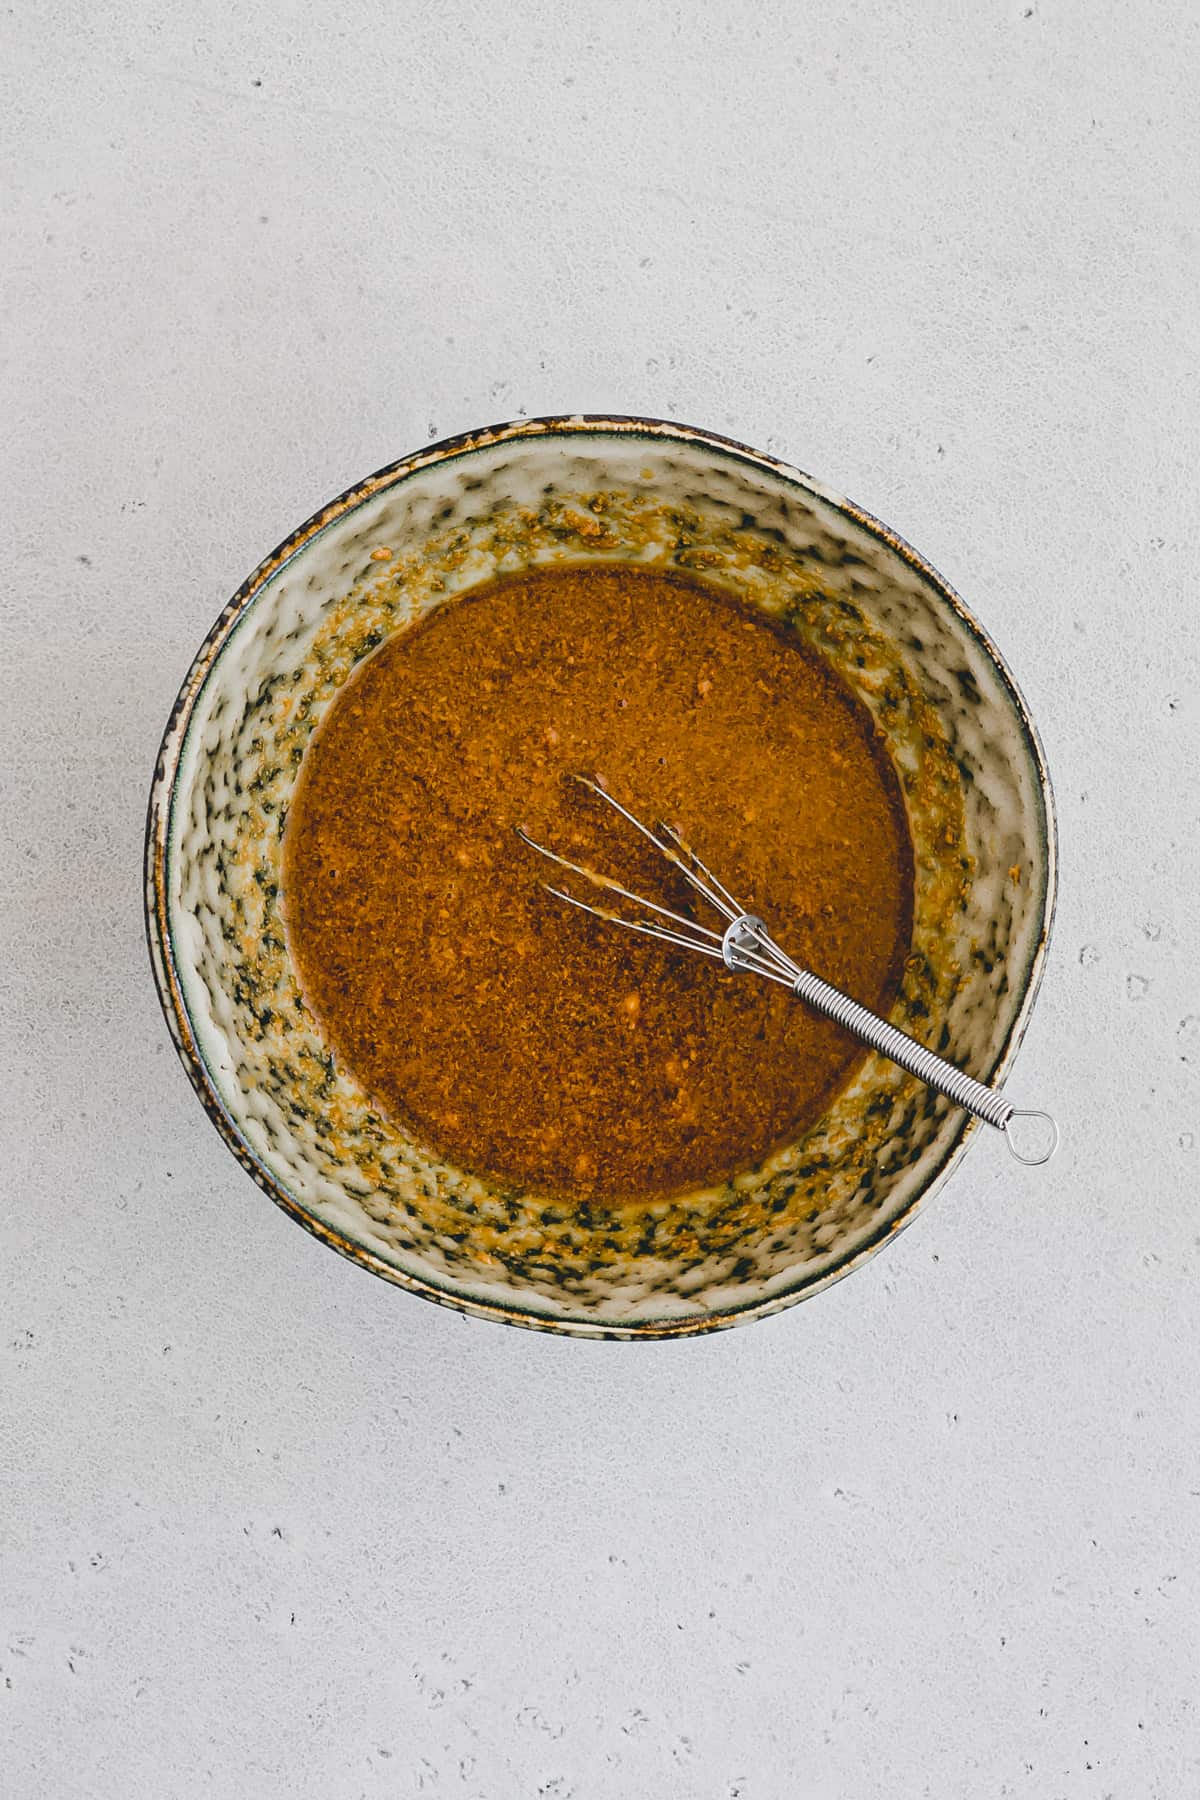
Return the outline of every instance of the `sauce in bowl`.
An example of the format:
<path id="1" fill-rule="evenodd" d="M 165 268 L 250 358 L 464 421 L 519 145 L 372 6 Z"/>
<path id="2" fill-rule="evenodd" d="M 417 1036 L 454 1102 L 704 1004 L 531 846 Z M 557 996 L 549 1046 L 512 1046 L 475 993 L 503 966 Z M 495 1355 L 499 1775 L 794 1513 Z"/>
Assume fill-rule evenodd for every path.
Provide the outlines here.
<path id="1" fill-rule="evenodd" d="M 385 1111 L 452 1164 L 547 1198 L 642 1202 L 710 1185 L 756 1164 L 817 1120 L 865 1054 L 856 1042 L 780 988 L 586 917 L 545 892 L 547 864 L 518 840 L 515 828 L 684 912 L 692 909 L 686 889 L 651 850 L 564 776 L 593 773 L 642 819 L 667 819 L 792 956 L 879 1012 L 890 1008 L 910 942 L 913 855 L 897 776 L 866 708 L 820 658 L 723 591 L 682 574 L 626 564 L 545 567 L 475 588 L 389 639 L 347 681 L 307 750 L 287 822 L 283 894 L 290 948 L 304 992 L 337 1056 Z"/>

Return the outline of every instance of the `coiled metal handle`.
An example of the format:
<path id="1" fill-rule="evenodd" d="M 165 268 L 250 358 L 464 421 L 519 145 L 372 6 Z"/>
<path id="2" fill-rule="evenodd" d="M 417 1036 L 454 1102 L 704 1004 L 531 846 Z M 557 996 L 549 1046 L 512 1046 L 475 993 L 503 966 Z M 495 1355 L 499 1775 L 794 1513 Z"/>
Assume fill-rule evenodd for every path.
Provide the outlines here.
<path id="1" fill-rule="evenodd" d="M 1002 1094 L 986 1086 L 937 1055 L 895 1026 L 810 972 L 802 970 L 793 985 L 793 992 L 817 1010 L 939 1092 L 1001 1131 L 1017 1109 Z"/>
<path id="2" fill-rule="evenodd" d="M 727 966 L 785 979 L 796 996 L 944 1096 L 1003 1133 L 1012 1156 L 1025 1165 L 1036 1166 L 1048 1161 L 1059 1144 L 1058 1126 L 1049 1113 L 1017 1109 L 1002 1093 L 975 1079 L 812 972 L 801 967 L 783 952 L 757 917 L 745 913 L 729 925 L 721 946 Z M 1013 1121 L 1028 1121 L 1032 1140 L 1025 1149 L 1013 1135 Z"/>

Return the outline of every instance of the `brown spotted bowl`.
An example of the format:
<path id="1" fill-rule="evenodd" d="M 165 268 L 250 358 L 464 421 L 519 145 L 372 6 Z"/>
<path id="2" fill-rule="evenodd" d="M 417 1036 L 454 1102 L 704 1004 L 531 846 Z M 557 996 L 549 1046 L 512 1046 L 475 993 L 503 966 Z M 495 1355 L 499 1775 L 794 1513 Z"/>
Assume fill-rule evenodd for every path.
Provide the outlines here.
<path id="1" fill-rule="evenodd" d="M 1052 790 L 1035 728 L 1000 655 L 958 597 L 923 559 L 868 514 L 777 460 L 700 430 L 638 418 L 567 417 L 507 424 L 433 445 L 367 478 L 310 519 L 258 567 L 222 612 L 188 672 L 164 735 L 150 798 L 145 895 L 153 966 L 167 1022 L 200 1100 L 244 1168 L 281 1207 L 322 1241 L 394 1284 L 476 1315 L 582 1337 L 658 1338 L 723 1328 L 794 1304 L 857 1266 L 907 1224 L 960 1160 L 977 1126 L 964 1114 L 873 1054 L 805 1137 L 722 1185 L 643 1208 L 579 1207 L 489 1183 L 443 1162 L 375 1108 L 332 1052 L 302 1000 L 288 953 L 280 852 L 290 795 L 308 740 L 352 668 L 390 633 L 493 574 L 547 561 L 634 560 L 690 569 L 735 591 L 832 661 L 876 717 L 901 777 L 917 860 L 913 943 L 892 1019 L 982 1080 L 1004 1080 L 1030 1014 L 1046 951 L 1056 881 Z"/>

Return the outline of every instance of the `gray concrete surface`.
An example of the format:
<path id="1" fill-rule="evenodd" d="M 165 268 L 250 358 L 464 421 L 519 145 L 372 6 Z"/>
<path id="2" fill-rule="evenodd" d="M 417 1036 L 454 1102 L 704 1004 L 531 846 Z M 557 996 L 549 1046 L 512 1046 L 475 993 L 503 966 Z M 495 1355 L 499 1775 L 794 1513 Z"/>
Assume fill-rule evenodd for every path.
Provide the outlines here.
<path id="1" fill-rule="evenodd" d="M 424 1795 L 479 1800 L 1179 1799 L 1200 1793 L 1200 758 L 1197 21 L 1186 5 L 1100 3 L 557 5 L 80 5 L 10 7 L 1 22 L 4 336 L 0 1327 L 0 1789 L 9 1800 L 351 1800 Z M 244 1178 L 195 1103 L 159 1020 L 141 935 L 143 805 L 161 727 L 185 665 L 221 603 L 265 550 L 350 480 L 434 436 L 504 417 L 578 408 L 652 411 L 716 428 L 785 454 L 893 522 L 960 586 L 1007 654 L 1042 726 L 1061 804 L 1062 890 L 1051 967 L 1013 1087 L 1058 1107 L 1066 1145 L 1050 1172 L 1017 1172 L 997 1141 L 979 1142 L 939 1203 L 873 1266 L 788 1316 L 704 1342 L 654 1347 L 573 1344 L 467 1322 L 390 1290 L 315 1245 Z"/>

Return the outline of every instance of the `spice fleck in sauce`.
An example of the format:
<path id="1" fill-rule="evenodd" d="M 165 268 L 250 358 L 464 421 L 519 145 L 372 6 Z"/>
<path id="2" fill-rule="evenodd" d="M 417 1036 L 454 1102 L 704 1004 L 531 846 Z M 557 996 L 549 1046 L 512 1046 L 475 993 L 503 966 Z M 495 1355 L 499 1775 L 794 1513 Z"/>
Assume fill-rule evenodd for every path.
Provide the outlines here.
<path id="1" fill-rule="evenodd" d="M 913 858 L 896 777 L 867 711 L 819 658 L 719 591 L 683 576 L 630 565 L 549 568 L 496 582 L 436 608 L 421 624 L 388 640 L 346 683 L 308 749 L 288 819 L 283 886 L 290 945 L 304 992 L 343 1064 L 416 1138 L 461 1168 L 548 1196 L 637 1202 L 709 1184 L 755 1164 L 816 1120 L 862 1056 L 860 1046 L 781 988 L 587 917 L 543 891 L 550 867 L 517 839 L 514 827 L 683 911 L 691 906 L 677 875 L 566 773 L 591 772 L 643 819 L 671 821 L 747 909 L 760 912 L 789 954 L 873 1008 L 888 1010 L 909 944 Z"/>

